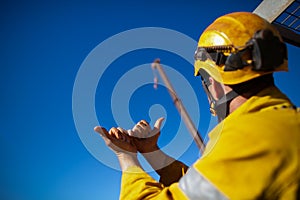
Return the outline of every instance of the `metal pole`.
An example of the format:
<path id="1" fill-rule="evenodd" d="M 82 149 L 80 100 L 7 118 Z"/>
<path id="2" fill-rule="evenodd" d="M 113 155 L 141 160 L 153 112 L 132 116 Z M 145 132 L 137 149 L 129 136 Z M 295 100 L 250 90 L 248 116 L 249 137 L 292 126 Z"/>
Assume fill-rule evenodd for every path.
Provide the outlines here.
<path id="1" fill-rule="evenodd" d="M 157 59 L 152 63 L 152 67 L 155 69 L 157 69 L 165 84 L 174 103 L 179 113 L 183 119 L 185 124 L 187 128 L 191 134 L 196 144 L 200 150 L 202 154 L 203 154 L 205 147 L 205 145 L 202 138 L 201 138 L 200 134 L 196 128 L 195 127 L 192 121 L 183 104 L 177 95 L 169 80 L 162 67 L 160 64 L 160 60 L 158 59 Z"/>
<path id="2" fill-rule="evenodd" d="M 263 0 L 257 7 L 253 12 L 254 13 L 262 17 L 271 23 L 292 3 L 296 0 L 275 0 L 277 1 L 271 0 Z"/>

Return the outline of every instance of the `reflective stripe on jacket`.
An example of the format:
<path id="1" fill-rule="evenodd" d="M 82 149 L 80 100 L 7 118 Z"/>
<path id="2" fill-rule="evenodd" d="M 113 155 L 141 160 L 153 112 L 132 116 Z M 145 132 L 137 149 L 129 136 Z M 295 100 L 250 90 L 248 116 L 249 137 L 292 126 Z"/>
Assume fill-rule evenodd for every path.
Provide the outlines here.
<path id="1" fill-rule="evenodd" d="M 299 188 L 300 176 L 300 115 L 299 110 L 295 109 L 287 98 L 277 88 L 268 88 L 248 100 L 213 129 L 209 135 L 210 138 L 203 156 L 188 170 L 187 174 L 182 177 L 179 182 L 174 183 L 167 187 L 156 181 L 141 169 L 137 167 L 132 167 L 123 173 L 120 199 L 192 199 L 267 199 L 294 200 L 299 199 L 300 187 Z"/>

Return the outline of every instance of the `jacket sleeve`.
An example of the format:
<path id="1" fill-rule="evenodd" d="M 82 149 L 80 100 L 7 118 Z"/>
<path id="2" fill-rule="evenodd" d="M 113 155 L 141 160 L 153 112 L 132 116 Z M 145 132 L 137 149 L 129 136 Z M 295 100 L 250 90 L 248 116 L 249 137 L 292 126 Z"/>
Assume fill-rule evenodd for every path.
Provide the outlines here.
<path id="1" fill-rule="evenodd" d="M 163 168 L 156 171 L 159 174 L 160 178 L 160 184 L 161 182 L 164 186 L 168 186 L 172 184 L 173 183 L 178 182 L 181 177 L 185 174 L 188 169 L 188 168 L 185 164 L 181 162 L 176 160 L 169 165 Z"/>
<path id="2" fill-rule="evenodd" d="M 179 189 L 178 183 L 174 183 L 168 187 L 164 186 L 163 184 L 156 181 L 139 167 L 129 167 L 122 175 L 121 189 L 120 196 L 120 200 L 129 200 L 127 199 L 134 200 L 154 200 L 158 199 L 162 200 L 167 199 L 178 199 L 183 200 L 187 199 L 184 193 Z"/>

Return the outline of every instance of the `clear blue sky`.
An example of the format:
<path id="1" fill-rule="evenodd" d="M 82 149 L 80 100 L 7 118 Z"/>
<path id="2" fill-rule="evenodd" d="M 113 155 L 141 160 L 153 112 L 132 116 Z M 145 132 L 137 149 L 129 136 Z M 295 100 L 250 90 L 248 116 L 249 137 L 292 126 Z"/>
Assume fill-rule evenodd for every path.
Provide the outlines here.
<path id="1" fill-rule="evenodd" d="M 198 1 L 194 0 L 153 1 L 114 1 L 2 1 L 0 8 L 1 37 L 0 60 L 1 117 L 0 136 L 1 167 L 0 174 L 0 199 L 7 200 L 75 200 L 118 199 L 121 173 L 116 167 L 118 163 L 114 157 L 104 146 L 101 138 L 93 133 L 94 121 L 90 121 L 84 106 L 74 104 L 74 84 L 89 58 L 90 53 L 103 46 L 104 41 L 125 31 L 143 27 L 157 27 L 154 32 L 164 29 L 180 33 L 196 42 L 203 29 L 217 17 L 226 13 L 237 11 L 253 11 L 260 2 L 259 0 Z M 119 125 L 129 129 L 132 123 L 144 118 L 153 123 L 153 119 L 161 115 L 167 118 L 164 125 L 159 143 L 169 154 L 174 154 L 187 164 L 192 164 L 199 156 L 196 146 L 190 143 L 190 135 L 179 125 L 180 119 L 166 90 L 160 85 L 156 91 L 151 83 L 153 76 L 149 65 L 155 58 L 160 57 L 173 83 L 204 137 L 209 127 L 209 123 L 213 121 L 210 117 L 206 98 L 201 88 L 199 79 L 194 77 L 192 66 L 187 60 L 193 59 L 194 49 L 182 44 L 183 52 L 191 57 L 183 58 L 169 51 L 166 43 L 164 48 L 140 48 L 126 52 L 127 47 L 139 41 L 148 41 L 152 44 L 153 36 L 149 30 L 144 34 L 128 41 L 126 37 L 119 43 L 108 43 L 102 55 L 96 55 L 97 72 L 81 79 L 80 84 L 85 84 L 100 75 L 98 85 L 84 85 L 85 90 L 78 92 L 76 98 L 82 98 L 87 107 L 92 109 L 98 118 L 98 123 L 107 128 Z M 283 92 L 287 94 L 296 105 L 300 105 L 299 83 L 300 69 L 298 65 L 299 48 L 288 45 L 290 72 L 276 74 L 276 82 Z M 108 66 L 101 65 L 108 62 L 108 55 L 116 56 Z M 85 121 L 82 126 L 90 126 L 89 130 L 80 129 L 80 123 Z M 85 101 L 85 97 L 93 93 L 92 101 Z M 155 36 L 162 43 L 169 40 Z M 180 142 L 188 144 L 182 151 Z M 179 39 L 174 41 L 175 46 L 184 40 Z M 119 50 L 125 47 L 125 53 L 120 55 Z M 172 33 L 168 39 L 175 39 Z M 104 66 L 106 70 L 100 73 Z M 156 178 L 155 173 L 150 173 Z"/>

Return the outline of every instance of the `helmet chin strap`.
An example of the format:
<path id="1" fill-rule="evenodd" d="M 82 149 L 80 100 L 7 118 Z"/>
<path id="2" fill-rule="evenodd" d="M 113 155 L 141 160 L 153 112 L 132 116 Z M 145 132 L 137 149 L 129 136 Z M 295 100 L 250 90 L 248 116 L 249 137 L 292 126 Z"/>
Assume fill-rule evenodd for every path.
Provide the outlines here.
<path id="1" fill-rule="evenodd" d="M 231 101 L 238 96 L 239 96 L 239 94 L 233 90 L 223 95 L 219 100 L 215 100 L 208 88 L 209 81 L 208 80 L 209 75 L 208 75 L 206 71 L 202 70 L 200 74 L 201 74 L 202 84 L 203 87 L 205 92 L 206 93 L 210 103 L 210 111 L 213 116 L 218 116 L 219 122 L 226 118 L 230 113 L 229 110 L 230 112 L 229 106 Z"/>
<path id="2" fill-rule="evenodd" d="M 219 121 L 221 121 L 227 117 L 230 113 L 230 109 L 229 106 L 231 101 L 238 96 L 240 95 L 234 91 L 233 90 L 222 96 L 219 100 L 215 100 L 209 91 L 206 88 L 206 92 L 209 98 L 210 102 L 210 111 L 213 116 L 218 116 Z"/>

